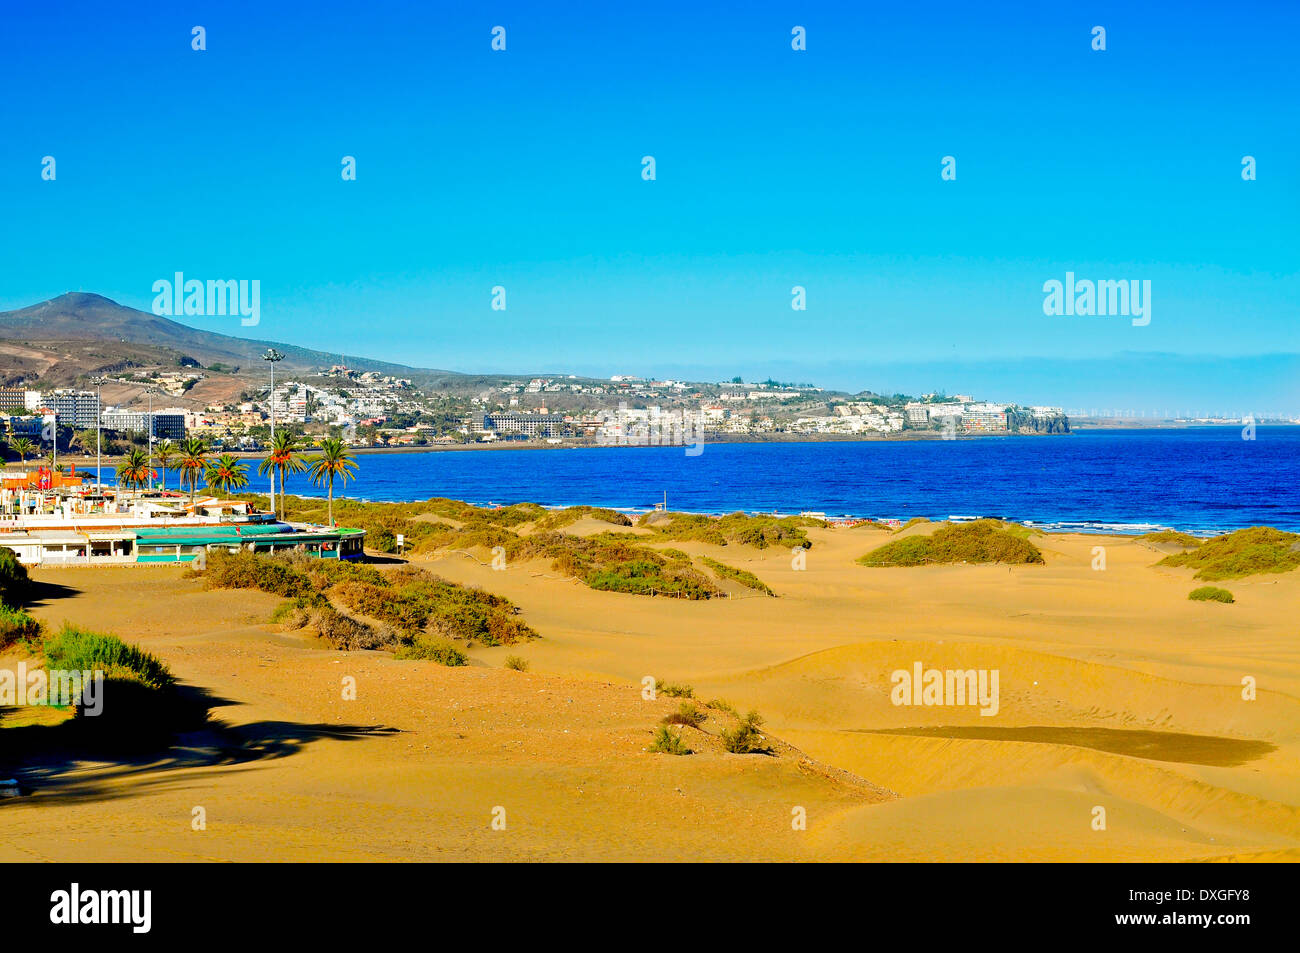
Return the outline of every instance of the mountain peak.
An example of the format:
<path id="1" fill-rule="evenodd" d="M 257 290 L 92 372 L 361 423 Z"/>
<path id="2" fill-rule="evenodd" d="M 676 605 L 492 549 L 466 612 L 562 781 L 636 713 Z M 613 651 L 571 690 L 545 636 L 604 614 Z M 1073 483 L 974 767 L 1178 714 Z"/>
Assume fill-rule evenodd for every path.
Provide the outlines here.
<path id="1" fill-rule="evenodd" d="M 122 307 L 119 303 L 105 296 L 94 293 L 78 292 L 69 291 L 45 302 L 43 304 L 74 308 L 108 305 L 116 307 Z"/>

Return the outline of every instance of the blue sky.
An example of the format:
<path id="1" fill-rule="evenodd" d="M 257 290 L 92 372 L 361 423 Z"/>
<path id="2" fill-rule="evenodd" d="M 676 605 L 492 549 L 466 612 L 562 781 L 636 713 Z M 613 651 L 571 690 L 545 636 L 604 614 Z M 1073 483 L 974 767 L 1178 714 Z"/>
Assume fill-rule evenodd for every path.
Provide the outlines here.
<path id="1" fill-rule="evenodd" d="M 206 329 L 452 369 L 797 378 L 849 389 L 978 391 L 989 396 L 1068 405 L 1299 408 L 1300 262 L 1300 78 L 1293 47 L 1300 11 L 1295 3 L 1067 3 L 985 4 L 717 3 L 464 5 L 181 3 L 133 12 L 75 3 L 10 8 L 0 40 L 0 204 L 1 308 L 17 307 L 80 288 L 148 310 L 159 277 L 260 279 L 263 317 L 255 329 L 223 317 L 186 319 Z M 1152 323 L 1135 328 L 1123 317 L 1044 316 L 1042 284 L 1069 271 L 1088 278 L 1151 280 Z M 793 25 L 807 27 L 807 52 L 789 49 Z M 507 52 L 490 50 L 492 26 L 507 27 Z M 340 179 L 342 156 L 357 157 L 357 181 Z M 507 288 L 507 311 L 490 310 L 492 286 Z M 1258 181 L 1241 180 L 1242 156 L 1257 158 Z M 807 311 L 791 310 L 791 286 L 807 288 Z M 657 181 L 641 180 L 641 156 L 656 157 Z M 190 49 L 192 26 L 207 28 L 207 51 Z M 1107 28 L 1107 51 L 1091 50 L 1092 26 Z M 944 155 L 956 157 L 957 180 L 940 180 Z M 57 180 L 41 181 L 44 155 L 56 157 Z"/>

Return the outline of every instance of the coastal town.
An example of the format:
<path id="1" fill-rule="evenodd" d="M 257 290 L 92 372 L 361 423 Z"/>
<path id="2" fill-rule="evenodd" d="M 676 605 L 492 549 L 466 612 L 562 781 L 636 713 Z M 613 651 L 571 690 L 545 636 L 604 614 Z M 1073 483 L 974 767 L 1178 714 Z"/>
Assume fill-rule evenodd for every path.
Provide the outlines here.
<path id="1" fill-rule="evenodd" d="M 234 401 L 197 406 L 185 397 L 205 375 L 205 368 L 89 378 L 83 386 L 42 389 L 24 381 L 0 388 L 0 416 L 9 446 L 22 439 L 53 461 L 54 454 L 120 454 L 131 447 L 198 436 L 220 451 L 257 452 L 270 438 L 272 421 L 312 440 L 331 436 L 355 448 L 456 446 L 520 441 L 628 445 L 691 442 L 703 439 L 785 439 L 843 437 L 948 437 L 993 434 L 1044 434 L 1069 432 L 1069 420 L 1060 408 L 932 393 L 918 397 L 835 393 L 814 386 L 736 380 L 714 384 L 615 375 L 607 380 L 570 377 L 505 378 L 475 394 L 431 392 L 407 379 L 337 364 L 319 372 L 292 376 L 260 389 L 247 387 Z M 101 396 L 107 384 L 133 394 L 128 403 L 107 403 Z"/>

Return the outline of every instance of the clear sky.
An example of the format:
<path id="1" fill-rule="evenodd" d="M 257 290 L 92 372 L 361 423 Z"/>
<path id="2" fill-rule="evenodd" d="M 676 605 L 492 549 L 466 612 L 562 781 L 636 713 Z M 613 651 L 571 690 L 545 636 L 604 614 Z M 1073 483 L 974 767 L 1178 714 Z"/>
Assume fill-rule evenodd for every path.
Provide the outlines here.
<path id="1" fill-rule="evenodd" d="M 71 290 L 93 291 L 148 311 L 157 278 L 260 279 L 261 325 L 220 317 L 184 319 L 212 330 L 452 370 L 800 379 L 848 389 L 977 391 L 985 396 L 1073 406 L 1300 409 L 1300 57 L 1295 56 L 1300 3 L 1036 3 L 338 3 L 256 3 L 7 5 L 0 41 L 0 308 L 20 307 Z M 1151 324 L 1141 328 L 1122 317 L 1044 315 L 1042 283 L 1070 271 L 1080 278 L 1151 280 Z M 793 285 L 807 288 L 807 311 L 790 309 Z M 490 50 L 493 26 L 506 27 L 507 51 Z M 356 156 L 357 181 L 341 179 L 342 156 Z M 791 50 L 793 26 L 807 28 L 807 51 Z M 507 311 L 490 309 L 494 285 L 506 287 Z M 206 51 L 191 50 L 192 26 L 206 27 Z M 1244 155 L 1256 157 L 1257 181 L 1242 181 Z M 657 180 L 641 179 L 643 155 L 655 156 Z M 42 181 L 42 157 L 56 157 L 56 180 Z M 940 179 L 943 156 L 956 158 L 956 180 Z M 1091 49 L 1094 25 L 1106 27 L 1106 51 Z"/>

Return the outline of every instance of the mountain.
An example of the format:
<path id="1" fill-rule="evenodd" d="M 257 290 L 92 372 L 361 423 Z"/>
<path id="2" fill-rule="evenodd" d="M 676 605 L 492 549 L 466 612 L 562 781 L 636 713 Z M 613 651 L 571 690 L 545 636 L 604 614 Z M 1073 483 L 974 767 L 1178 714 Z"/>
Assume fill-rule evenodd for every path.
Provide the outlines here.
<path id="1" fill-rule="evenodd" d="M 67 386 L 90 374 L 120 372 L 135 368 L 176 368 L 185 356 L 208 368 L 215 364 L 230 378 L 262 378 L 267 368 L 260 356 L 271 346 L 286 356 L 280 368 L 289 373 L 312 374 L 340 362 L 339 352 L 322 352 L 277 342 L 247 339 L 191 327 L 169 318 L 130 308 L 97 294 L 70 292 L 36 305 L 0 313 L 0 383 L 39 379 L 44 386 Z M 408 378 L 421 387 L 458 389 L 474 387 L 482 378 L 450 371 L 419 368 L 347 355 L 346 362 L 350 368 Z"/>

